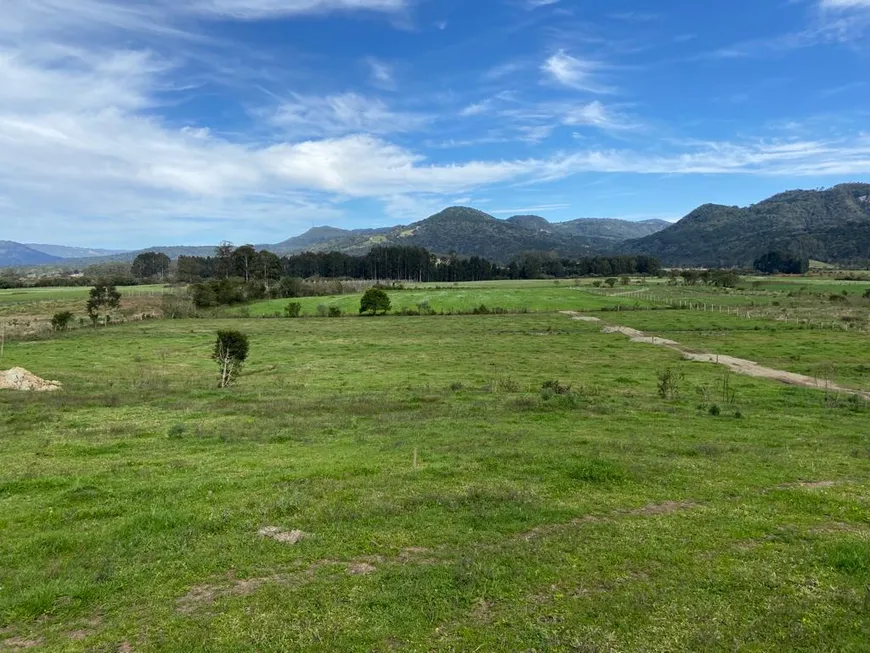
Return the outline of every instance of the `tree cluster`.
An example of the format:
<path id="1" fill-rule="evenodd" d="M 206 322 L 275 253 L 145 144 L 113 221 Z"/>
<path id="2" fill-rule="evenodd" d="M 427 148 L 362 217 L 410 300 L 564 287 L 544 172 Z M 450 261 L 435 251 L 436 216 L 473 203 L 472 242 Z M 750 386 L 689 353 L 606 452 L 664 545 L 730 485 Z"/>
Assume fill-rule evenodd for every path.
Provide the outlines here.
<path id="1" fill-rule="evenodd" d="M 549 253 L 526 253 L 510 263 L 507 269 L 507 276 L 512 279 L 530 279 L 546 277 L 560 278 L 573 277 L 627 275 L 645 275 L 656 276 L 661 273 L 661 265 L 657 259 L 643 255 L 631 256 L 599 256 L 576 259 L 559 258 Z"/>
<path id="2" fill-rule="evenodd" d="M 735 288 L 741 281 L 741 277 L 736 271 L 724 269 L 702 270 L 689 269 L 681 271 L 671 270 L 670 275 L 670 283 L 676 283 L 678 279 L 681 279 L 685 285 L 706 285 L 727 288 Z"/>
<path id="3" fill-rule="evenodd" d="M 805 274 L 809 269 L 809 260 L 806 258 L 799 258 L 780 251 L 771 251 L 762 256 L 754 262 L 754 266 L 757 271 L 767 274 Z"/>

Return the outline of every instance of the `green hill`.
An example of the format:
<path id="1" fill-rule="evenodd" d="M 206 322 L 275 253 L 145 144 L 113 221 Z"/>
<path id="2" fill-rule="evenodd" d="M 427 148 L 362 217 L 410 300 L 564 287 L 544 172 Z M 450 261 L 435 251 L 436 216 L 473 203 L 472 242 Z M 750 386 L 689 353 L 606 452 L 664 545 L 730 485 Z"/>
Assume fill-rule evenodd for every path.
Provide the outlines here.
<path id="1" fill-rule="evenodd" d="M 723 266 L 746 266 L 768 251 L 781 250 L 804 258 L 843 263 L 870 260 L 870 184 L 852 183 L 839 185 L 826 190 L 798 190 L 785 192 L 748 207 L 725 206 L 711 204 L 703 205 L 672 226 L 652 235 L 624 243 L 616 249 L 625 253 L 641 253 L 657 257 L 666 265 Z"/>

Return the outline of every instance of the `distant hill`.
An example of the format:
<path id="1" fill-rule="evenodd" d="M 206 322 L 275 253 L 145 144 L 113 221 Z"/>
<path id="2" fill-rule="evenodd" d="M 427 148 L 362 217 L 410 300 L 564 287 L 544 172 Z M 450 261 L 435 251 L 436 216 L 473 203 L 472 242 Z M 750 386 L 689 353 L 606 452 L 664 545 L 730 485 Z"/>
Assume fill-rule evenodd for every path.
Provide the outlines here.
<path id="1" fill-rule="evenodd" d="M 671 223 L 661 220 L 632 221 L 619 219 L 581 218 L 565 222 L 552 223 L 540 216 L 532 215 L 518 215 L 507 219 L 508 223 L 533 231 L 550 233 L 558 235 L 583 238 L 594 244 L 605 246 L 609 244 L 643 237 L 657 232 L 669 227 Z"/>
<path id="2" fill-rule="evenodd" d="M 329 250 L 341 251 L 349 247 L 353 248 L 356 243 L 365 243 L 372 237 L 390 232 L 393 228 L 384 228 L 349 230 L 327 226 L 313 227 L 302 234 L 273 245 L 265 245 L 261 247 L 278 254 L 287 254 L 305 251 L 320 251 Z"/>
<path id="3" fill-rule="evenodd" d="M 641 253 L 657 257 L 666 265 L 724 266 L 747 266 L 769 250 L 782 250 L 802 257 L 831 262 L 845 262 L 870 260 L 870 184 L 852 183 L 839 185 L 826 190 L 798 190 L 785 192 L 745 208 L 708 204 L 700 207 L 675 224 L 652 235 L 623 243 L 618 249 L 623 252 Z"/>
<path id="4" fill-rule="evenodd" d="M 108 256 L 122 254 L 127 250 L 117 250 L 73 247 L 58 245 L 25 243 L 25 246 L 42 253 L 64 259 Z"/>
<path id="5" fill-rule="evenodd" d="M 552 226 L 559 232 L 576 236 L 618 242 L 644 237 L 661 231 L 671 226 L 671 223 L 663 220 L 655 220 L 633 221 L 614 219 L 583 218 L 562 223 L 556 223 Z"/>
<path id="6" fill-rule="evenodd" d="M 25 266 L 32 266 L 55 263 L 62 260 L 60 257 L 54 256 L 41 252 L 22 244 L 10 241 L 0 241 L 0 267 Z"/>

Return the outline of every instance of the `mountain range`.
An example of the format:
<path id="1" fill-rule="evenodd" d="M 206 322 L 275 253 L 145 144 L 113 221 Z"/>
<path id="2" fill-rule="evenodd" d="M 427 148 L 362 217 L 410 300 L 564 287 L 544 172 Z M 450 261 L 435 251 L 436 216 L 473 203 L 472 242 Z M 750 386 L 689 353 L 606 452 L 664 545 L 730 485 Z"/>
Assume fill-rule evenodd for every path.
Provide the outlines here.
<path id="1" fill-rule="evenodd" d="M 705 204 L 674 224 L 659 220 L 636 221 L 582 218 L 566 222 L 551 222 L 537 215 L 518 215 L 502 220 L 470 207 L 451 207 L 416 223 L 383 228 L 347 230 L 328 226 L 317 227 L 281 242 L 255 246 L 280 254 L 333 251 L 360 255 L 379 245 L 420 246 L 440 255 L 479 256 L 504 264 L 525 251 L 545 251 L 568 257 L 602 254 L 645 254 L 659 258 L 663 264 L 673 266 L 747 266 L 772 249 L 831 263 L 870 262 L 870 183 L 846 183 L 828 189 L 787 191 L 747 207 Z M 130 252 L 19 244 L 0 240 L 0 267 L 48 265 L 63 267 L 79 267 L 107 261 L 130 261 L 143 251 L 160 251 L 175 259 L 181 255 L 212 256 L 215 246 L 187 247 L 156 247 Z"/>
<path id="2" fill-rule="evenodd" d="M 659 220 L 636 222 L 624 220 L 584 218 L 562 223 L 551 223 L 540 216 L 516 216 L 503 221 L 476 209 L 465 207 L 451 207 L 424 220 L 409 225 L 372 229 L 347 230 L 328 226 L 315 227 L 302 234 L 277 243 L 254 245 L 281 255 L 312 251 L 336 251 L 361 255 L 377 245 L 396 245 L 419 246 L 440 254 L 456 254 L 462 256 L 478 256 L 505 263 L 521 253 L 532 250 L 554 251 L 565 256 L 577 256 L 612 247 L 629 238 L 637 238 L 667 227 L 669 223 Z M 79 256 L 82 250 L 57 246 L 37 246 L 6 242 L 0 244 L 0 266 L 54 265 L 60 267 L 80 267 L 95 263 L 132 261 L 138 254 L 147 251 L 162 252 L 174 259 L 181 255 L 196 256 L 211 256 L 215 246 L 189 246 L 155 247 L 125 252 L 99 250 L 92 256 Z"/>

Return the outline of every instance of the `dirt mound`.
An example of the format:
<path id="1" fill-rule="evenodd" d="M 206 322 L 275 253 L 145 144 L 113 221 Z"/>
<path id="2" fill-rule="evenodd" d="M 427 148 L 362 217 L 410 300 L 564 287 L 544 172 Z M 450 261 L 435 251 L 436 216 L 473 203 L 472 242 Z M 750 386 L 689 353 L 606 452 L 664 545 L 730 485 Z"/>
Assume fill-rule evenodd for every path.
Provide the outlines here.
<path id="1" fill-rule="evenodd" d="M 5 371 L 0 371 L 0 390 L 4 389 L 22 391 L 30 391 L 39 392 L 56 391 L 61 389 L 61 384 L 56 381 L 48 381 L 39 377 L 20 367 L 16 367 Z"/>

